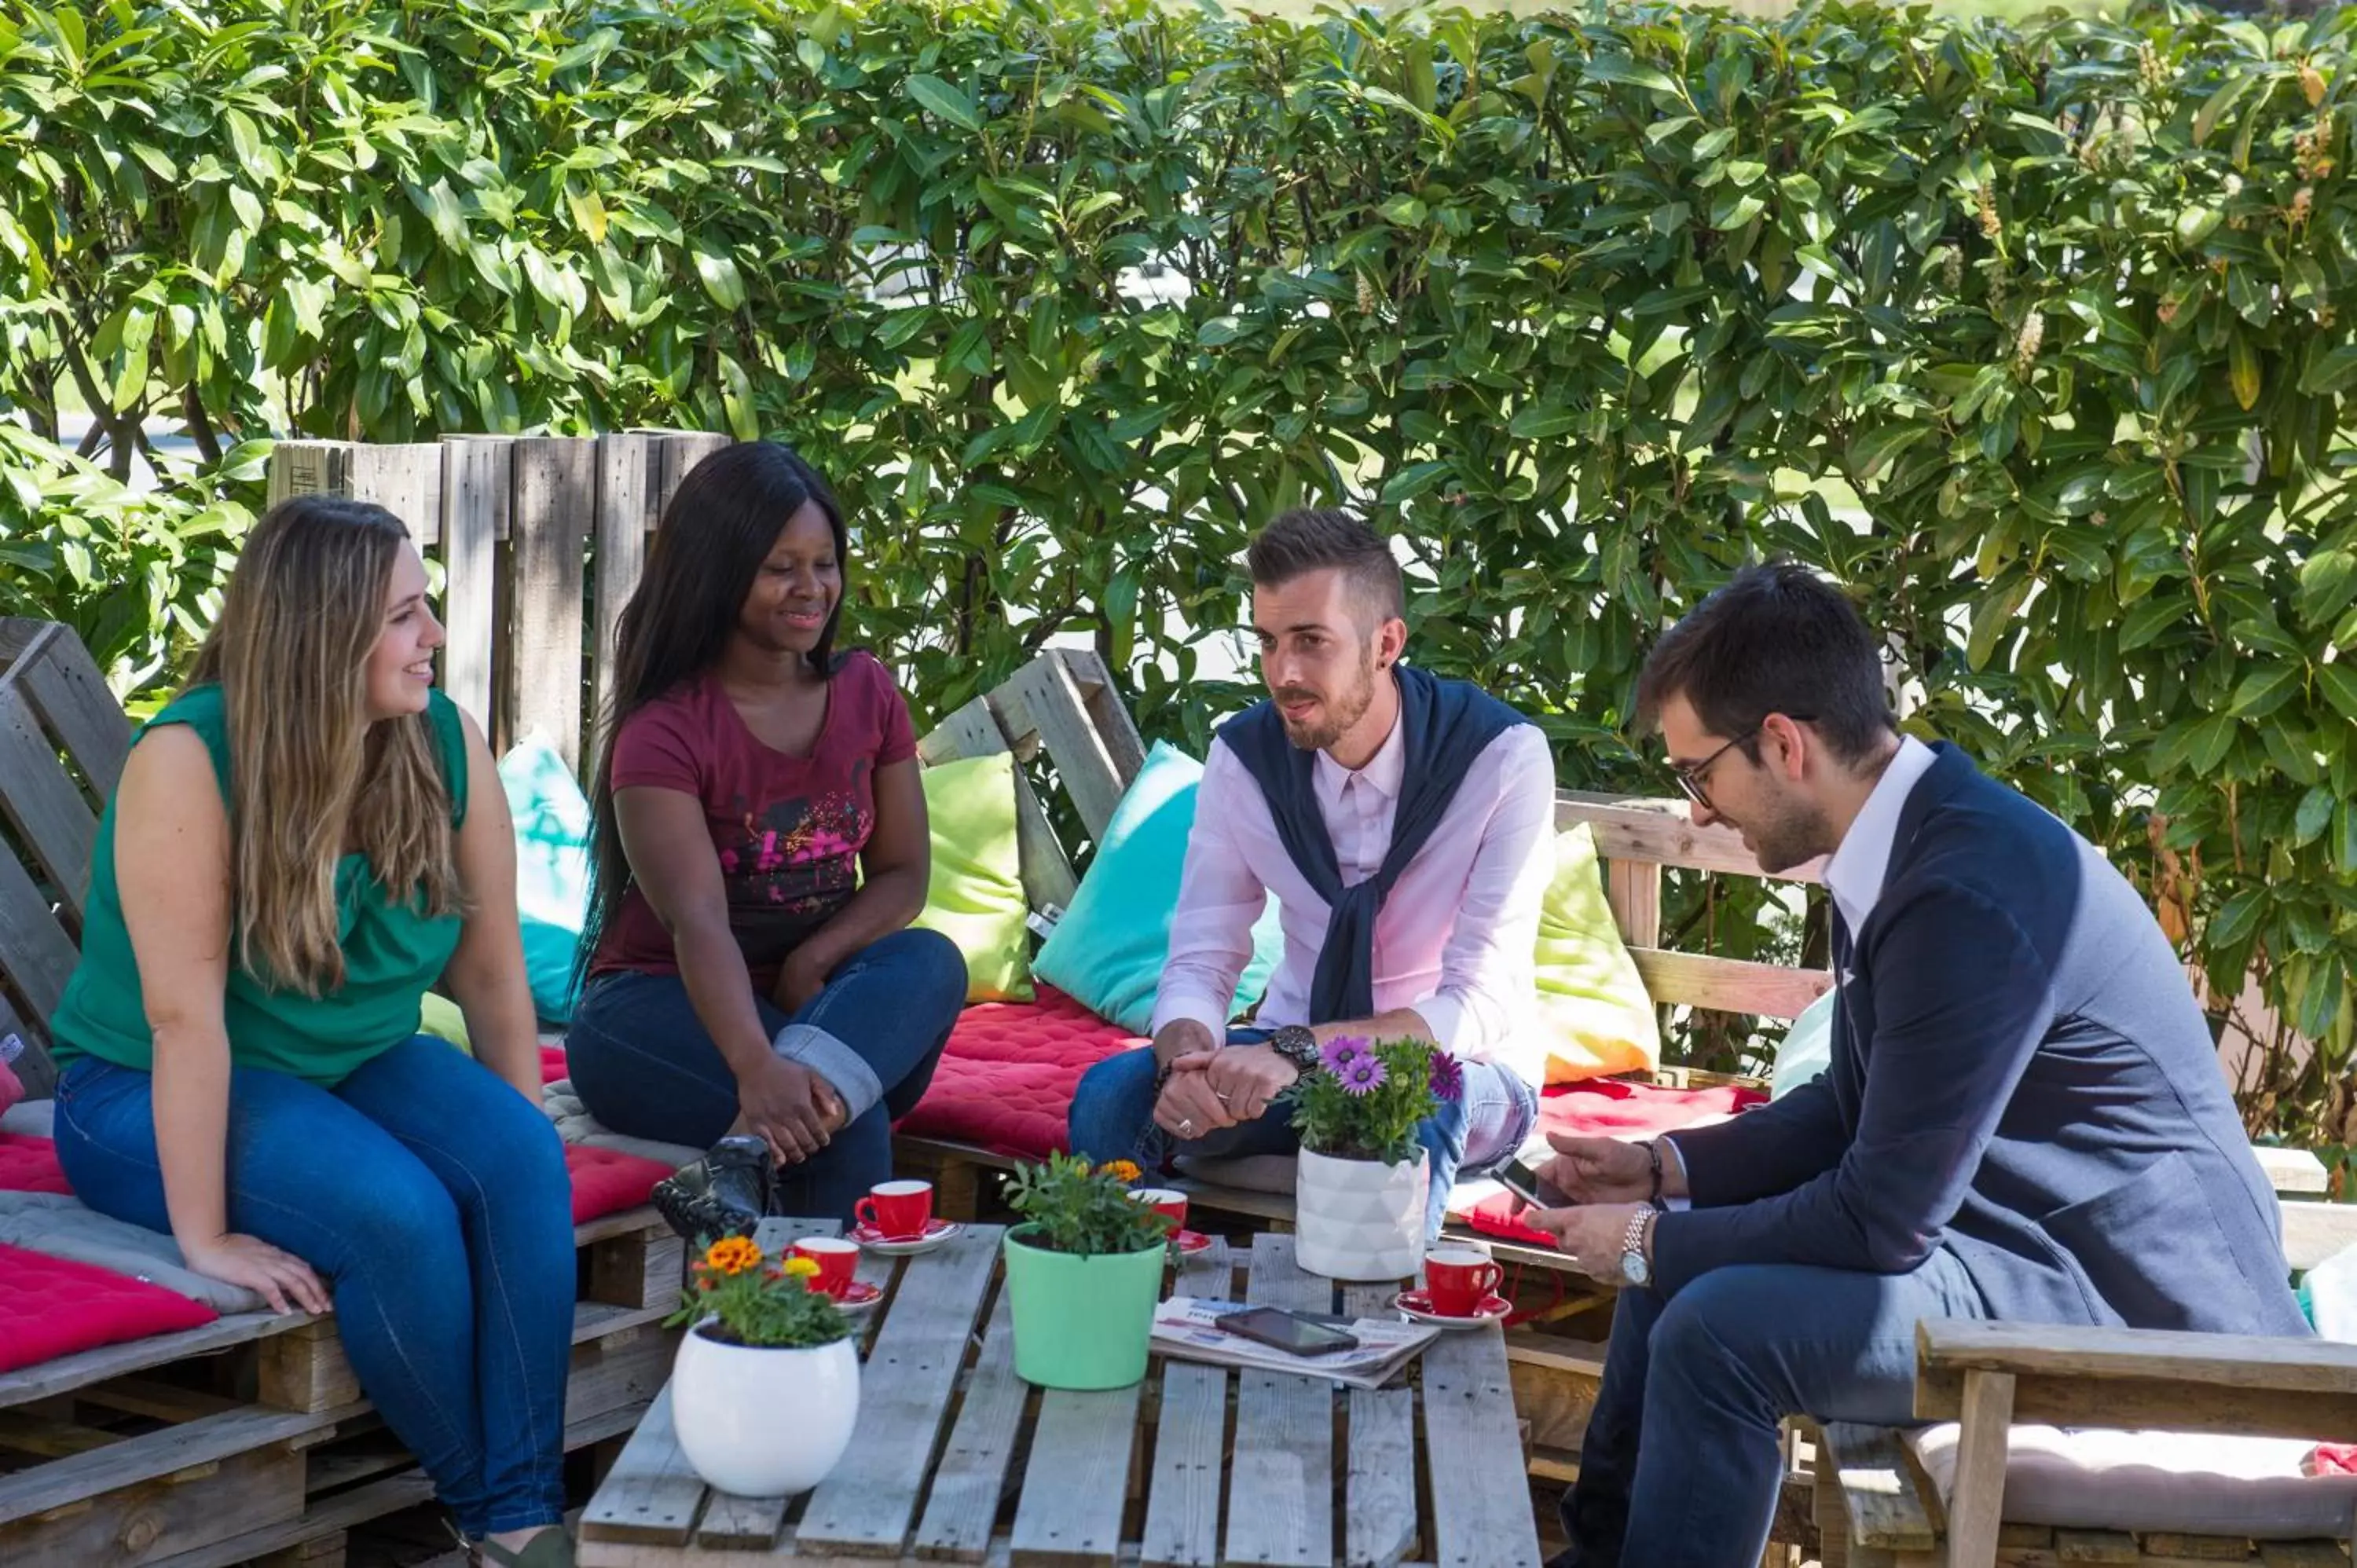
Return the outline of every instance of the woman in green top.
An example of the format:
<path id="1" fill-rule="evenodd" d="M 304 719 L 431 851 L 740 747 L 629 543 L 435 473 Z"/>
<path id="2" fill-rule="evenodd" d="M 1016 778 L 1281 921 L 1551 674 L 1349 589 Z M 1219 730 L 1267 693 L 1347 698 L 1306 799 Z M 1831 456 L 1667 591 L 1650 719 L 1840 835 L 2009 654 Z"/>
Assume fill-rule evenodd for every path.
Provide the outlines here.
<path id="1" fill-rule="evenodd" d="M 278 1311 L 334 1312 L 359 1384 L 421 1463 L 483 1561 L 545 1567 L 573 1561 L 563 1528 L 563 1429 L 575 1273 L 568 1176 L 556 1133 L 541 1111 L 536 1026 L 520 945 L 511 822 L 483 736 L 431 682 L 442 630 L 425 602 L 426 575 L 399 520 L 373 505 L 312 496 L 275 506 L 251 534 L 188 689 L 142 731 L 98 831 L 80 963 L 52 1025 L 61 1063 L 55 1126 L 58 1155 L 79 1196 L 95 1209 L 171 1234 L 195 1271 L 260 1293 Z M 462 1007 L 479 1059 L 419 1032 L 421 996 L 439 980 Z"/>

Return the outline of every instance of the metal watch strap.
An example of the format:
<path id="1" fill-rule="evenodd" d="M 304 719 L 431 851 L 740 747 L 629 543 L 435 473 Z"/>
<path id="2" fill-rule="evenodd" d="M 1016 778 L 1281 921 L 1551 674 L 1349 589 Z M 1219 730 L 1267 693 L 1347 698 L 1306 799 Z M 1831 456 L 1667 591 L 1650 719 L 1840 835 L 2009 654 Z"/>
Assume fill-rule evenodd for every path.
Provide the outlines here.
<path id="1" fill-rule="evenodd" d="M 1648 1208 L 1641 1207 L 1631 1215 L 1624 1238 L 1623 1253 L 1642 1256 L 1645 1234 L 1654 1211 Z"/>
<path id="2" fill-rule="evenodd" d="M 1272 1032 L 1267 1042 L 1277 1054 L 1298 1070 L 1305 1071 L 1318 1063 L 1318 1050 L 1315 1036 L 1308 1026 L 1289 1024 Z"/>

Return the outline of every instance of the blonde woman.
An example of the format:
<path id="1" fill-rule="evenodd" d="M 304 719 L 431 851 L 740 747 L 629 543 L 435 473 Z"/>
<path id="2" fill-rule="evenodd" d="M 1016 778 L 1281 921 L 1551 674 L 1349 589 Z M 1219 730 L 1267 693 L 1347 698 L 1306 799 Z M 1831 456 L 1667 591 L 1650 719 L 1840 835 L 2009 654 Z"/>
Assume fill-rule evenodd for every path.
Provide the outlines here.
<path id="1" fill-rule="evenodd" d="M 542 1113 L 534 1017 L 520 947 L 511 821 L 482 734 L 431 682 L 442 630 L 425 602 L 426 575 L 401 521 L 379 507 L 315 496 L 274 507 L 252 533 L 188 688 L 143 729 L 98 832 L 80 963 L 53 1024 L 64 1069 L 57 1090 L 56 1147 L 79 1197 L 100 1211 L 173 1235 L 192 1269 L 259 1293 L 278 1311 L 333 1312 L 359 1383 L 436 1483 L 480 1563 L 556 1568 L 574 1560 L 563 1529 L 563 1412 L 575 1276 L 567 1173 L 555 1133 Z M 441 979 L 464 1010 L 478 1058 L 419 1033 L 421 995 Z"/>

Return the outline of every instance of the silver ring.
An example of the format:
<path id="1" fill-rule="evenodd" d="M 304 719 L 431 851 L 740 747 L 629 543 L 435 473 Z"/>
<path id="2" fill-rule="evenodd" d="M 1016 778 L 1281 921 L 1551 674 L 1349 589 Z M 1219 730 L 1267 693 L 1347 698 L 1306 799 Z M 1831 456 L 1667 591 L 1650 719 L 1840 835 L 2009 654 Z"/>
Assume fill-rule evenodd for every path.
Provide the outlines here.
<path id="1" fill-rule="evenodd" d="M 1182 1137 L 1191 1137 L 1193 1133 L 1193 1124 L 1190 1119 L 1182 1119 L 1178 1125 L 1178 1130 Z"/>
<path id="2" fill-rule="evenodd" d="M 1223 1105 L 1230 1103 L 1230 1097 L 1223 1093 L 1214 1090 L 1215 1098 L 1219 1100 Z"/>

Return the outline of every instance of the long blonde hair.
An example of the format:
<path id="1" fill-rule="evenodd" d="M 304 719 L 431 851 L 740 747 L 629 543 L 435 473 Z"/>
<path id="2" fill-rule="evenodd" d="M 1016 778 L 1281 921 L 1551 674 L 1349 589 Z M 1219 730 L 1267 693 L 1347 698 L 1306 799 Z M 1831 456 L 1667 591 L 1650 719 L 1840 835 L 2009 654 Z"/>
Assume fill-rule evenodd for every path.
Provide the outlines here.
<path id="1" fill-rule="evenodd" d="M 335 876 L 348 843 L 365 856 L 388 897 L 417 899 L 429 917 L 467 912 L 456 861 L 451 789 L 445 779 L 429 714 L 372 723 L 367 710 L 367 661 L 384 625 L 387 588 L 408 531 L 379 505 L 310 495 L 274 505 L 249 535 L 225 593 L 221 614 L 196 659 L 188 686 L 217 683 L 222 688 L 231 763 L 231 875 L 238 963 L 271 986 L 316 997 L 343 984 Z"/>

